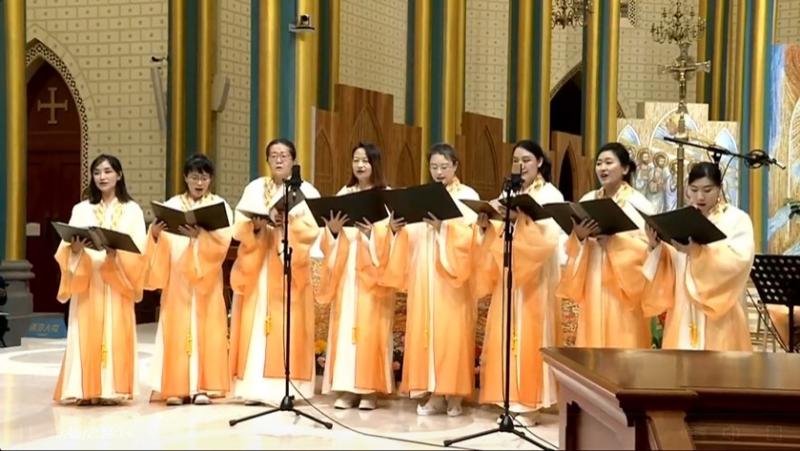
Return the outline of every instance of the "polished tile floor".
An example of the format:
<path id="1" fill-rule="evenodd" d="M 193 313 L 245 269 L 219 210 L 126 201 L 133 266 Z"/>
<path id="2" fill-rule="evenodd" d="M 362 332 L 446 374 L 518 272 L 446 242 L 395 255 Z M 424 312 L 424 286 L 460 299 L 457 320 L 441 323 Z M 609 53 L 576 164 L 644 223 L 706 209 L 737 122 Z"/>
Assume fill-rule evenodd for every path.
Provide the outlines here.
<path id="1" fill-rule="evenodd" d="M 333 410 L 333 397 L 318 396 L 312 400 L 321 412 L 335 420 L 333 430 L 327 430 L 306 419 L 287 413 L 279 413 L 261 417 L 230 427 L 227 421 L 263 411 L 264 407 L 251 407 L 224 401 L 208 406 L 191 406 L 170 407 L 146 402 L 151 388 L 144 382 L 154 340 L 154 324 L 144 324 L 138 328 L 140 395 L 126 406 L 108 407 L 103 406 L 81 407 L 55 405 L 51 399 L 65 345 L 65 340 L 26 339 L 20 347 L 0 348 L 0 449 L 270 449 L 429 449 L 441 445 L 443 440 L 462 436 L 494 427 L 499 408 L 466 405 L 463 416 L 455 418 L 444 416 L 420 417 L 416 415 L 414 401 L 394 397 L 379 400 L 379 409 L 371 412 Z M 459 444 L 464 447 L 475 449 L 538 449 L 510 434 L 500 433 Z M 541 424 L 529 429 L 549 446 L 556 446 L 558 439 L 557 415 L 544 414 L 540 418 Z M 304 402 L 297 402 L 298 409 L 324 419 L 322 415 Z M 397 441 L 389 438 L 410 440 L 414 442 Z"/>

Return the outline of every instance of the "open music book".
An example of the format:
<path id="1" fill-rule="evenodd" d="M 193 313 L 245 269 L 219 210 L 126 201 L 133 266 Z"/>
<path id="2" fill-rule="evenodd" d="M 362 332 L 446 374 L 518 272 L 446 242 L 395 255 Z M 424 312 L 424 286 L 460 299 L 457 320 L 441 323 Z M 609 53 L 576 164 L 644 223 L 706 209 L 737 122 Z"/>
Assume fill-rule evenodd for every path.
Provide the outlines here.
<path id="1" fill-rule="evenodd" d="M 53 226 L 63 241 L 70 243 L 74 237 L 84 238 L 89 244 L 86 246 L 94 250 L 102 250 L 106 248 L 140 254 L 141 252 L 131 237 L 127 234 L 108 229 L 93 226 L 91 227 L 78 227 L 60 222 L 52 222 Z"/>
<path id="2" fill-rule="evenodd" d="M 224 203 L 220 202 L 210 205 L 186 211 L 176 209 L 159 202 L 153 201 L 151 203 L 154 215 L 157 219 L 166 223 L 167 227 L 166 231 L 175 234 L 180 234 L 179 229 L 180 226 L 198 226 L 208 231 L 212 231 L 227 227 L 230 225 Z"/>
<path id="3" fill-rule="evenodd" d="M 600 235 L 609 235 L 634 230 L 638 228 L 623 210 L 610 197 L 579 202 L 563 202 L 546 204 L 542 208 L 547 211 L 567 234 L 571 233 L 573 226 L 573 218 L 577 224 L 586 219 L 593 219 L 600 228 Z"/>
<path id="4" fill-rule="evenodd" d="M 673 240 L 684 245 L 689 244 L 689 239 L 698 244 L 708 244 L 725 239 L 726 235 L 720 230 L 696 208 L 691 206 L 655 215 L 648 215 L 639 211 L 640 214 L 651 228 L 655 230 L 661 240 L 669 243 Z"/>
<path id="5" fill-rule="evenodd" d="M 372 189 L 343 195 L 308 199 L 306 201 L 319 227 L 325 227 L 325 221 L 338 212 L 344 213 L 348 218 L 344 225 L 349 227 L 354 226 L 356 222 L 361 222 L 365 219 L 372 223 L 380 221 L 389 216 L 384 200 L 384 190 L 377 190 Z"/>

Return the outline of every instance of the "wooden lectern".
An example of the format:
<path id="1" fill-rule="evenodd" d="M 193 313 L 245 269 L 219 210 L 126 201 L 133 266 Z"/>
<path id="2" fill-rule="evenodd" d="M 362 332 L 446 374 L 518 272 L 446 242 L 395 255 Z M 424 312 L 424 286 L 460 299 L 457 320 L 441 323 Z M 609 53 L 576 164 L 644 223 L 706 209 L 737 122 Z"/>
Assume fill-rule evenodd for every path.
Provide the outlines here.
<path id="1" fill-rule="evenodd" d="M 577 348 L 547 348 L 542 350 L 544 359 L 554 372 L 559 386 L 560 448 L 569 449 L 800 449 L 800 354 L 696 351 L 599 349 Z"/>

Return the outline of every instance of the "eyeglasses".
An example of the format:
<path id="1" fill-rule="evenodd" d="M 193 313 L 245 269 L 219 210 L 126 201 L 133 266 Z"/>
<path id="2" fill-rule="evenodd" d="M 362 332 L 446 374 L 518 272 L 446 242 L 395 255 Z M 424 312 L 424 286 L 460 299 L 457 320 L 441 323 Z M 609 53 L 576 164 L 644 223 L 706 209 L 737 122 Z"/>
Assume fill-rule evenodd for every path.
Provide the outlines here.
<path id="1" fill-rule="evenodd" d="M 283 160 L 287 160 L 291 159 L 291 155 L 288 153 L 271 153 L 268 155 L 268 159 L 274 161 Z"/>
<path id="2" fill-rule="evenodd" d="M 204 183 L 209 182 L 211 178 L 208 176 L 191 175 L 187 177 L 188 180 L 195 183 Z"/>

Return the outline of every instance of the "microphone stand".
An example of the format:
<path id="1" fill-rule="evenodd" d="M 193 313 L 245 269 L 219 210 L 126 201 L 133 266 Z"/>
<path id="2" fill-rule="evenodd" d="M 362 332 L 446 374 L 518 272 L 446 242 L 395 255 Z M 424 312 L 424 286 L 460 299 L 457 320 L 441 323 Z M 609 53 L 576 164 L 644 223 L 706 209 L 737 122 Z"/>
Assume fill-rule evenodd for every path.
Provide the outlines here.
<path id="1" fill-rule="evenodd" d="M 289 199 L 290 195 L 294 197 L 302 184 L 302 180 L 299 174 L 299 165 L 294 165 L 291 179 L 284 182 L 283 217 L 283 236 L 282 240 L 283 250 L 283 264 L 285 312 L 285 352 L 284 357 L 285 387 L 284 396 L 279 407 L 238 419 L 229 421 L 229 426 L 234 426 L 238 423 L 277 412 L 293 412 L 297 416 L 302 416 L 322 425 L 328 429 L 332 429 L 332 423 L 323 421 L 296 409 L 294 405 L 294 396 L 290 394 L 290 368 L 291 354 L 290 350 L 291 338 L 291 330 L 292 292 L 291 288 L 292 276 L 292 249 L 289 244 L 289 232 L 288 228 L 290 203 Z"/>
<path id="2" fill-rule="evenodd" d="M 444 440 L 444 446 L 450 446 L 457 443 L 501 432 L 511 433 L 528 442 L 542 449 L 549 449 L 548 446 L 535 440 L 515 428 L 514 419 L 510 412 L 510 362 L 511 358 L 512 310 L 513 277 L 512 264 L 513 239 L 514 225 L 511 219 L 511 208 L 506 208 L 504 218 L 504 246 L 503 267 L 506 274 L 505 289 L 505 349 L 503 413 L 499 416 L 499 427 L 449 440 Z M 522 186 L 522 177 L 518 174 L 513 174 L 505 181 L 503 189 L 506 199 L 510 200 L 513 194 L 519 191 Z"/>
<path id="3" fill-rule="evenodd" d="M 785 170 L 785 165 L 775 159 L 770 157 L 762 150 L 755 149 L 747 154 L 740 154 L 732 152 L 716 145 L 710 145 L 702 144 L 682 139 L 670 137 L 664 137 L 663 140 L 681 145 L 693 147 L 705 150 L 711 153 L 715 163 L 719 166 L 722 156 L 727 156 L 740 159 L 750 168 L 758 168 L 767 165 L 775 165 Z"/>

